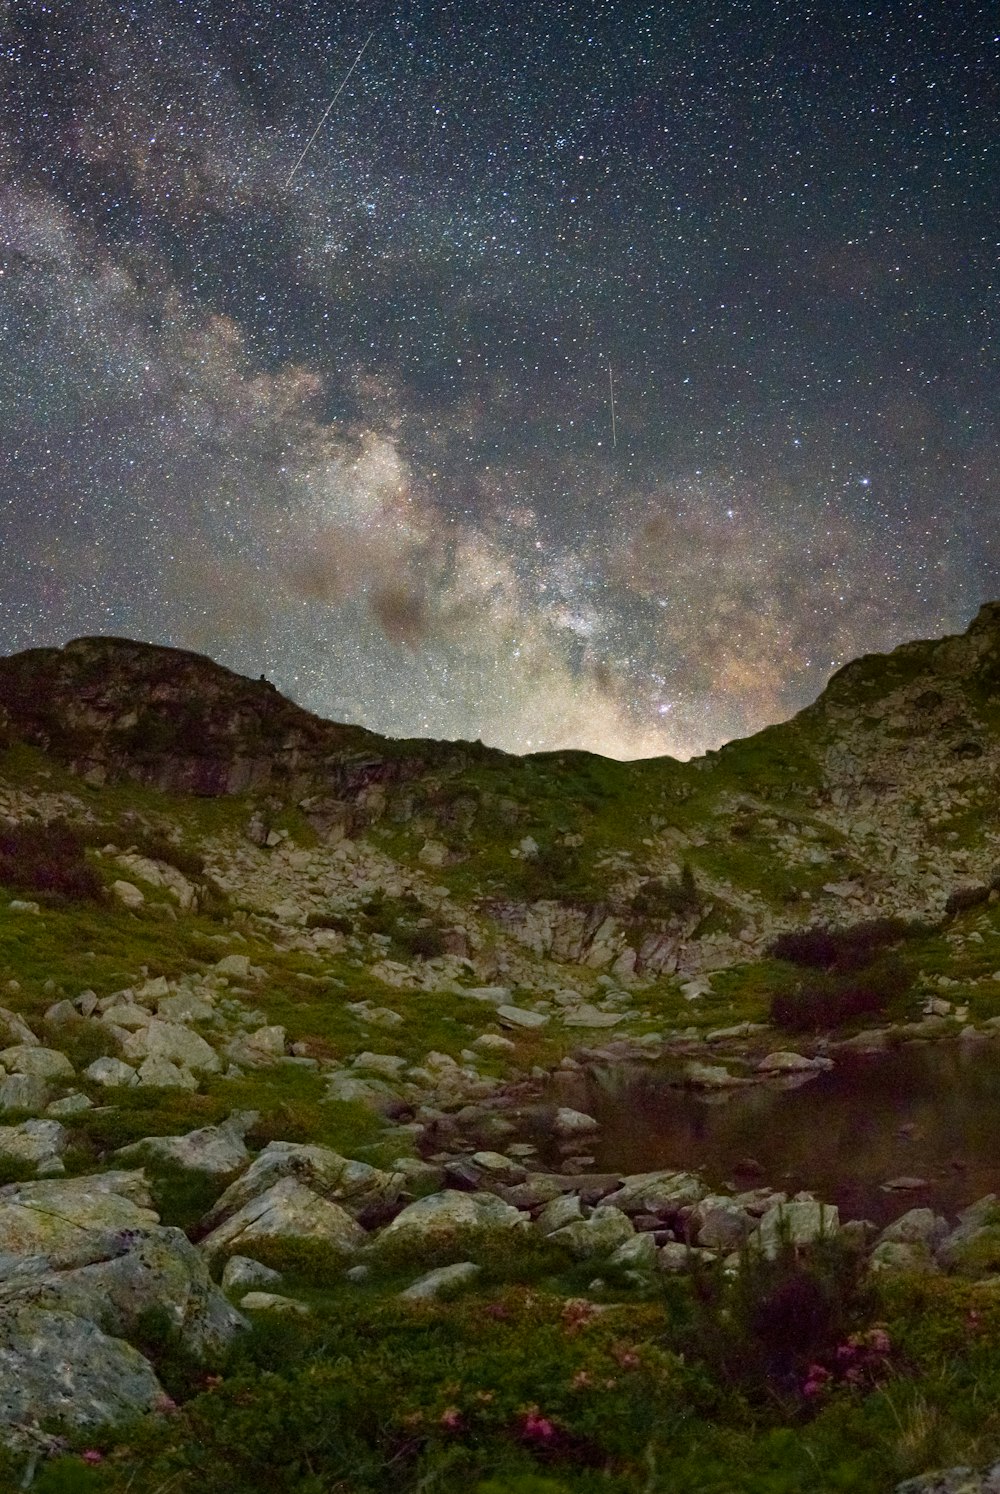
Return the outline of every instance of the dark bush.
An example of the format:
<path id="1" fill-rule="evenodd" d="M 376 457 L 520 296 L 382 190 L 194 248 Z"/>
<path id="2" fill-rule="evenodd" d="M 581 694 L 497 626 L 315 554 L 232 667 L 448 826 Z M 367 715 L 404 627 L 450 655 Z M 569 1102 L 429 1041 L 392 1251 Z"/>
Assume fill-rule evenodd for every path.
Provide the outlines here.
<path id="1" fill-rule="evenodd" d="M 87 860 L 84 839 L 75 829 L 62 820 L 45 823 L 29 823 L 3 827 L 0 831 L 0 883 L 16 892 L 40 897 L 48 901 L 101 901 L 106 895 L 104 885 L 96 870 Z"/>
<path id="2" fill-rule="evenodd" d="M 818 926 L 781 934 L 770 946 L 769 953 L 775 957 L 803 967 L 842 973 L 864 970 L 879 953 L 898 945 L 907 939 L 925 931 L 921 926 L 896 918 L 884 918 L 864 922 L 845 928 Z"/>
<path id="3" fill-rule="evenodd" d="M 439 928 L 432 926 L 420 926 L 412 928 L 400 927 L 395 930 L 392 943 L 408 958 L 421 958 L 425 959 L 439 957 L 446 952 L 444 936 Z"/>
<path id="4" fill-rule="evenodd" d="M 813 1032 L 831 1029 L 859 1018 L 884 1013 L 892 1002 L 907 991 L 912 983 L 912 975 L 898 958 L 884 956 L 862 971 L 820 972 L 794 990 L 776 993 L 771 1000 L 770 1019 L 777 1025 L 791 1032 Z"/>
<path id="5" fill-rule="evenodd" d="M 685 862 L 679 879 L 655 878 L 645 883 L 633 896 L 631 903 L 633 911 L 644 916 L 662 919 L 689 916 L 698 912 L 701 906 L 701 897 L 692 868 Z"/>

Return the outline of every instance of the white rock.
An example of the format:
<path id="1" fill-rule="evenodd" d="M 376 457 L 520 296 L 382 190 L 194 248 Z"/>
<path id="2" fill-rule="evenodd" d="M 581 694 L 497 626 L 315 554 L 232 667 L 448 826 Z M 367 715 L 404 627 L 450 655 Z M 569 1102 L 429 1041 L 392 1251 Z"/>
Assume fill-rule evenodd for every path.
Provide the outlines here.
<path id="1" fill-rule="evenodd" d="M 237 954 L 230 954 L 217 961 L 215 968 L 218 974 L 232 976 L 238 979 L 248 979 L 250 972 L 250 960 L 248 956 Z"/>
<path id="2" fill-rule="evenodd" d="M 239 1209 L 201 1241 L 201 1248 L 209 1257 L 235 1250 L 239 1253 L 252 1253 L 254 1246 L 273 1239 L 311 1239 L 320 1241 L 345 1254 L 354 1254 L 367 1240 L 367 1234 L 342 1207 L 323 1198 L 293 1177 L 285 1177 Z"/>
<path id="3" fill-rule="evenodd" d="M 592 1133 L 599 1129 L 599 1124 L 596 1119 L 588 1114 L 566 1107 L 559 1107 L 552 1124 L 552 1128 L 557 1135 L 564 1136 L 571 1136 Z"/>
<path id="4" fill-rule="evenodd" d="M 136 1069 L 119 1059 L 111 1057 L 101 1057 L 89 1065 L 83 1072 L 85 1077 L 106 1087 L 135 1086 L 138 1081 Z"/>
<path id="5" fill-rule="evenodd" d="M 138 1068 L 137 1081 L 140 1086 L 149 1087 L 185 1089 L 192 1092 L 198 1089 L 198 1081 L 189 1069 L 177 1065 L 169 1060 L 154 1056 L 145 1059 Z"/>
<path id="6" fill-rule="evenodd" d="M 530 1222 L 529 1216 L 488 1193 L 468 1193 L 455 1190 L 445 1190 L 420 1199 L 409 1205 L 381 1232 L 376 1243 L 380 1245 L 383 1241 L 412 1238 L 419 1240 L 446 1236 L 463 1229 L 488 1231 L 527 1227 Z"/>
<path id="7" fill-rule="evenodd" d="M 550 1019 L 549 1015 L 507 1004 L 497 1007 L 497 1015 L 500 1021 L 506 1025 L 530 1030 L 540 1028 L 548 1024 Z"/>
<path id="8" fill-rule="evenodd" d="M 153 1018 L 147 1027 L 134 1033 L 125 1044 L 126 1057 L 138 1060 L 148 1057 L 163 1058 L 196 1072 L 217 1072 L 221 1066 L 220 1059 L 211 1046 L 198 1034 L 183 1025 Z"/>
<path id="9" fill-rule="evenodd" d="M 305 1316 L 310 1315 L 311 1309 L 304 1302 L 279 1294 L 256 1291 L 251 1291 L 243 1296 L 239 1303 L 240 1309 L 248 1312 L 263 1311 L 279 1312 L 292 1315 Z"/>
<path id="10" fill-rule="evenodd" d="M 145 901 L 143 893 L 133 883 L 122 880 L 116 880 L 112 885 L 112 892 L 125 907 L 131 910 L 141 907 Z"/>
<path id="11" fill-rule="evenodd" d="M 413 1302 L 434 1300 L 442 1294 L 469 1284 L 480 1274 L 482 1268 L 474 1262 L 466 1261 L 437 1268 L 420 1277 L 400 1294 L 401 1300 Z"/>
<path id="12" fill-rule="evenodd" d="M 74 1071 L 72 1064 L 65 1054 L 57 1050 L 33 1045 L 17 1045 L 0 1051 L 0 1065 L 10 1072 L 19 1073 L 46 1080 L 72 1078 Z"/>
<path id="13" fill-rule="evenodd" d="M 221 1278 L 222 1289 L 226 1292 L 276 1285 L 282 1280 L 281 1273 L 249 1257 L 234 1255 L 227 1260 Z"/>

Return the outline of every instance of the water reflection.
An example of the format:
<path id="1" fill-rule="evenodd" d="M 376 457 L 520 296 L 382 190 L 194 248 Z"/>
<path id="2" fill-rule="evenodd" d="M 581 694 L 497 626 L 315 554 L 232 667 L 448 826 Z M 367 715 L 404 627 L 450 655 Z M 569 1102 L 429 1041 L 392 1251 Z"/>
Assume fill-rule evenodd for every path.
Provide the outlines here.
<path id="1" fill-rule="evenodd" d="M 928 1204 L 950 1215 L 987 1192 L 1000 1192 L 1000 1046 L 994 1042 L 911 1044 L 881 1055 L 839 1054 L 834 1068 L 799 1088 L 761 1086 L 703 1096 L 677 1087 L 664 1072 L 613 1070 L 561 1079 L 552 1097 L 595 1115 L 602 1127 L 598 1141 L 590 1147 L 599 1170 L 643 1171 L 676 1166 L 699 1169 L 711 1184 L 747 1187 L 761 1179 L 792 1192 L 805 1187 L 840 1207 L 844 1217 L 866 1217 L 882 1224 L 915 1204 Z M 927 1185 L 908 1191 L 884 1192 L 883 1183 L 902 1176 L 923 1178 Z"/>

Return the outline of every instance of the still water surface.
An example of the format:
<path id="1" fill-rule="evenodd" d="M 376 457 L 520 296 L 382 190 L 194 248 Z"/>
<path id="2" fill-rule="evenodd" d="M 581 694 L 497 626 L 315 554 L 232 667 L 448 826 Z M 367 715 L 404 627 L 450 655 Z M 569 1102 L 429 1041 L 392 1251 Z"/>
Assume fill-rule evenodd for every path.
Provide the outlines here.
<path id="1" fill-rule="evenodd" d="M 583 1147 L 594 1156 L 597 1170 L 636 1172 L 672 1167 L 698 1169 L 710 1184 L 749 1188 L 762 1181 L 791 1193 L 803 1188 L 840 1207 L 842 1218 L 864 1217 L 883 1225 L 912 1206 L 928 1204 L 949 1215 L 990 1191 L 1000 1194 L 1000 1041 L 915 1043 L 879 1055 L 837 1054 L 834 1068 L 796 1089 L 764 1085 L 707 1095 L 679 1088 L 666 1072 L 622 1069 L 562 1078 L 552 1098 L 592 1114 L 601 1124 L 599 1138 Z M 883 1183 L 902 1176 L 922 1178 L 926 1185 L 909 1191 L 883 1191 Z M 744 1166 L 749 1159 L 759 1165 L 759 1175 Z"/>

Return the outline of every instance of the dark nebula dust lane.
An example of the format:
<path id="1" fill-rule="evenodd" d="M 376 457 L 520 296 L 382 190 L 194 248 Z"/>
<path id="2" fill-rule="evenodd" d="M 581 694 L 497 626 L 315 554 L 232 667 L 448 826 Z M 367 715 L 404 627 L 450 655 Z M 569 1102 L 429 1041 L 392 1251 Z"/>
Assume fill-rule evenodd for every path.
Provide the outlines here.
<path id="1" fill-rule="evenodd" d="M 691 754 L 793 713 L 851 656 L 964 627 L 982 600 L 1000 595 L 998 331 L 1000 36 L 993 7 L 953 0 L 613 3 L 385 3 L 8 0 L 0 12 L 0 652 L 106 632 L 201 649 L 234 668 L 267 675 L 304 706 L 396 735 L 479 738 L 516 752 L 571 744 L 614 755 Z"/>

